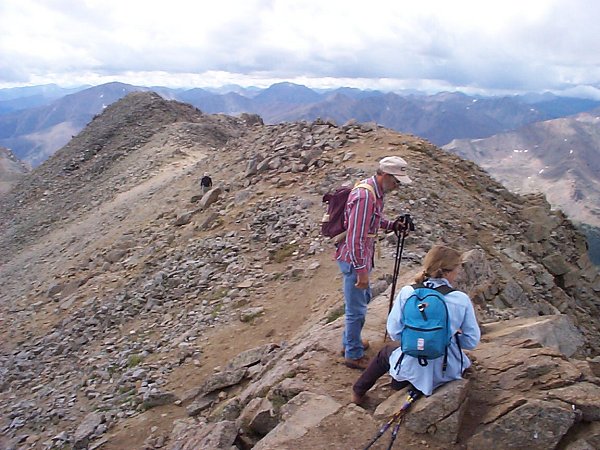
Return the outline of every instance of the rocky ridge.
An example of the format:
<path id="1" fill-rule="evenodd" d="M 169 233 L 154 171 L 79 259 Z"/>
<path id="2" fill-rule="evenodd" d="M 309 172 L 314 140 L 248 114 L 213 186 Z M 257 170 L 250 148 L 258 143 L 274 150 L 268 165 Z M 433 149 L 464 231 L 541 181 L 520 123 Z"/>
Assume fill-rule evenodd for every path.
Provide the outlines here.
<path id="1" fill-rule="evenodd" d="M 417 448 L 481 448 L 538 411 L 551 412 L 566 425 L 543 440 L 531 441 L 528 427 L 522 428 L 528 448 L 554 448 L 567 440 L 596 440 L 599 333 L 597 314 L 600 277 L 585 255 L 585 241 L 563 214 L 552 210 L 542 196 L 513 196 L 478 167 L 413 136 L 403 135 L 369 124 L 316 121 L 264 126 L 257 116 L 228 117 L 206 115 L 186 105 L 165 101 L 150 93 L 136 93 L 110 107 L 54 157 L 27 177 L 1 202 L 0 215 L 0 318 L 2 332 L 0 382 L 1 444 L 8 448 L 208 448 L 316 448 L 334 437 L 341 447 L 354 445 L 376 430 L 388 388 L 379 385 L 374 401 L 364 409 L 348 404 L 347 397 L 356 373 L 335 362 L 342 325 L 339 315 L 340 294 L 329 243 L 319 236 L 320 197 L 328 189 L 370 174 L 379 157 L 393 153 L 405 157 L 414 169 L 415 184 L 385 200 L 389 215 L 411 212 L 417 222 L 417 231 L 408 239 L 403 260 L 403 282 L 407 282 L 431 243 L 444 242 L 472 252 L 461 287 L 472 295 L 481 321 L 488 323 L 488 341 L 473 353 L 477 363 L 470 382 L 452 387 L 464 401 L 437 422 L 412 426 L 403 433 L 417 433 Z M 376 290 L 387 289 L 396 244 L 393 235 L 383 239 Z M 369 335 L 375 343 L 386 311 L 385 295 L 371 305 Z M 207 168 L 218 183 L 204 198 L 197 194 L 197 180 Z M 535 425 L 546 433 L 551 420 Z M 523 334 L 523 328 L 545 332 Z"/>

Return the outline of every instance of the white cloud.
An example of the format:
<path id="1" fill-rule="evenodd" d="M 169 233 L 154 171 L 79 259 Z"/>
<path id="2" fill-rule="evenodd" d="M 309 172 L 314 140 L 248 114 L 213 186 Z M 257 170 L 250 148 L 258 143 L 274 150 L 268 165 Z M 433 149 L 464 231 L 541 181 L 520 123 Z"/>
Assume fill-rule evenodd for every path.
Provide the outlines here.
<path id="1" fill-rule="evenodd" d="M 0 8 L 0 86 L 53 82 L 71 85 L 82 82 L 95 83 L 113 80 L 151 85 L 154 79 L 166 85 L 201 86 L 235 82 L 248 85 L 283 80 L 307 80 L 305 84 L 316 86 L 330 83 L 379 88 L 390 86 L 503 91 L 579 89 L 586 86 L 600 86 L 600 4 L 592 0 L 510 0 L 486 2 L 472 0 L 403 2 L 397 1 L 287 0 L 172 0 L 168 1 L 116 0 L 3 0 Z"/>

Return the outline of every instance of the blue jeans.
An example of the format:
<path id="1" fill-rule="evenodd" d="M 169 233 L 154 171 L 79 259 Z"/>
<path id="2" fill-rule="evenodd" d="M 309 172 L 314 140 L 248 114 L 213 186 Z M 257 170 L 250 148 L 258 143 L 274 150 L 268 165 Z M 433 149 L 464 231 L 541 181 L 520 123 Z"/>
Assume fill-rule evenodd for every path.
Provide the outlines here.
<path id="1" fill-rule="evenodd" d="M 351 264 L 343 261 L 338 260 L 337 262 L 343 277 L 343 288 L 345 304 L 345 327 L 343 337 L 343 346 L 345 350 L 345 358 L 358 359 L 364 355 L 364 350 L 361 339 L 361 332 L 364 325 L 367 311 L 367 306 L 371 300 L 371 291 L 369 286 L 367 289 L 360 289 L 355 286 L 357 279 L 357 273 Z"/>

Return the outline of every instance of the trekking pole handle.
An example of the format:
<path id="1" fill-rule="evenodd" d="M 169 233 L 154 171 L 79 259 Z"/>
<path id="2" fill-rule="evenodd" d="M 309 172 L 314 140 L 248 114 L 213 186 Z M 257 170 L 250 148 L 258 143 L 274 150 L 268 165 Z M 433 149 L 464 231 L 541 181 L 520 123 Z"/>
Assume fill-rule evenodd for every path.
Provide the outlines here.
<path id="1" fill-rule="evenodd" d="M 404 235 L 410 232 L 415 231 L 415 226 L 410 214 L 408 213 L 399 216 L 394 223 L 394 230 L 397 235 L 403 234 Z"/>

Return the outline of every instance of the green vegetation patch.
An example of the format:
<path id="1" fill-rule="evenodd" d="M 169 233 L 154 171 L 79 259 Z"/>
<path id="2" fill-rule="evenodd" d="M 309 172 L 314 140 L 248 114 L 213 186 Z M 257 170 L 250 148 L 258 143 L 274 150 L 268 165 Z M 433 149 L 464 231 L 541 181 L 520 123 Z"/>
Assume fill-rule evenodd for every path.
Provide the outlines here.
<path id="1" fill-rule="evenodd" d="M 210 291 L 207 292 L 206 296 L 206 300 L 211 301 L 213 301 L 218 300 L 226 296 L 228 289 L 223 287 L 222 288 L 214 289 Z"/>
<path id="2" fill-rule="evenodd" d="M 288 242 L 278 249 L 271 252 L 270 257 L 269 255 L 269 260 L 276 263 L 281 263 L 288 259 L 293 253 L 299 249 L 299 245 L 296 243 L 292 244 Z"/>
<path id="3" fill-rule="evenodd" d="M 326 323 L 330 323 L 334 321 L 345 314 L 345 306 L 342 304 L 335 308 L 331 311 L 328 314 L 326 318 Z"/>
<path id="4" fill-rule="evenodd" d="M 138 354 L 135 354 L 128 357 L 127 367 L 132 368 L 137 366 L 144 360 L 143 356 Z"/>
<path id="5" fill-rule="evenodd" d="M 211 313 L 211 316 L 213 319 L 217 317 L 219 313 L 222 309 L 223 305 L 219 303 L 214 308 Z"/>

